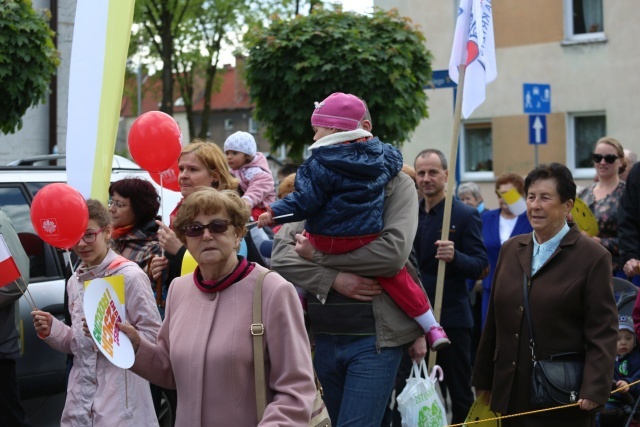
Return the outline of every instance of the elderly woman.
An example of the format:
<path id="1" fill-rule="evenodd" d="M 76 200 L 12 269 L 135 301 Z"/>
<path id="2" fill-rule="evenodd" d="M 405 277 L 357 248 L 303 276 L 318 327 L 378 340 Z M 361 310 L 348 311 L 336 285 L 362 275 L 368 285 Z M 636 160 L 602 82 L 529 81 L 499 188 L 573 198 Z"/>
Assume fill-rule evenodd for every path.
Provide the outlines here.
<path id="1" fill-rule="evenodd" d="M 111 236 L 113 249 L 126 258 L 137 263 L 145 272 L 152 257 L 161 254 L 161 248 L 158 241 L 158 226 L 155 222 L 160 204 L 160 200 L 154 186 L 148 181 L 137 178 L 126 178 L 112 183 L 109 188 L 109 212 L 113 229 Z"/>
<path id="2" fill-rule="evenodd" d="M 613 272 L 619 277 L 625 277 L 621 270 L 623 266 L 619 262 L 617 214 L 622 196 L 625 190 L 626 183 L 618 175 L 626 169 L 626 164 L 623 147 L 619 141 L 611 137 L 603 137 L 596 142 L 592 157 L 598 181 L 580 192 L 579 196 L 589 207 L 594 214 L 598 222 L 598 234 L 592 238 L 608 250 L 612 256 L 612 264 Z"/>
<path id="3" fill-rule="evenodd" d="M 519 215 L 513 214 L 504 200 L 501 195 L 506 192 L 515 188 L 524 198 L 524 180 L 521 176 L 514 173 L 505 173 L 496 178 L 495 187 L 500 206 L 498 209 L 486 211 L 482 213 L 483 229 L 483 239 L 489 260 L 490 267 L 489 272 L 482 282 L 483 293 L 482 302 L 482 326 L 486 317 L 490 296 L 491 286 L 499 255 L 502 244 L 508 239 L 517 235 L 526 234 L 531 232 L 532 228 L 525 212 Z"/>
<path id="4" fill-rule="evenodd" d="M 193 192 L 196 187 L 205 186 L 219 190 L 236 189 L 238 185 L 237 181 L 229 172 L 225 156 L 221 149 L 213 143 L 200 140 L 196 140 L 182 149 L 178 162 L 180 172 L 178 177 L 180 189 L 183 198 L 170 215 L 169 227 L 162 222 L 156 221 L 160 228 L 158 234 L 160 244 L 165 252 L 165 257 L 158 257 L 154 258 L 151 265 L 153 278 L 157 279 L 162 274 L 163 270 L 168 269 L 165 280 L 165 288 L 169 285 L 175 277 L 180 276 L 183 260 L 186 249 L 182 242 L 177 238 L 173 222 L 184 200 Z"/>
<path id="5" fill-rule="evenodd" d="M 302 427 L 309 421 L 315 394 L 314 377 L 308 340 L 303 321 L 302 309 L 293 286 L 274 271 L 265 277 L 262 301 L 262 317 L 265 330 L 263 339 L 267 404 L 262 421 L 257 418 L 251 327 L 252 321 L 252 299 L 257 277 L 267 270 L 238 256 L 236 250 L 246 230 L 245 226 L 250 214 L 248 207 L 235 192 L 201 188 L 184 200 L 173 223 L 176 234 L 199 264 L 196 270 L 175 280 L 170 288 L 165 320 L 159 332 L 157 345 L 139 337 L 135 329 L 127 325 L 119 326 L 131 339 L 136 355 L 132 371 L 164 387 L 177 389 L 178 400 L 176 424 L 182 426 L 229 426 L 240 427 L 260 425 Z"/>
<path id="6" fill-rule="evenodd" d="M 457 194 L 460 201 L 464 203 L 477 209 L 481 214 L 485 209 L 484 203 L 479 186 L 473 182 L 466 182 L 459 185 L 457 190 Z"/>
<path id="7" fill-rule="evenodd" d="M 537 360 L 547 359 L 553 354 L 576 352 L 584 355 L 583 379 L 579 393 L 578 406 L 503 420 L 503 426 L 541 426 L 550 427 L 595 426 L 595 408 L 606 403 L 610 393 L 617 338 L 617 312 L 612 290 L 611 255 L 602 246 L 580 233 L 575 225 L 568 225 L 565 219 L 573 205 L 576 188 L 571 173 L 564 165 L 553 163 L 538 166 L 525 179 L 524 190 L 526 195 L 527 215 L 533 228 L 533 233 L 513 237 L 503 244 L 494 276 L 487 318 L 477 355 L 472 385 L 488 401 L 492 410 L 504 414 L 515 414 L 535 409 L 531 402 L 532 353 L 529 344 L 531 333 L 525 312 L 523 281 L 526 280 L 531 319 L 535 342 L 535 356 Z"/>

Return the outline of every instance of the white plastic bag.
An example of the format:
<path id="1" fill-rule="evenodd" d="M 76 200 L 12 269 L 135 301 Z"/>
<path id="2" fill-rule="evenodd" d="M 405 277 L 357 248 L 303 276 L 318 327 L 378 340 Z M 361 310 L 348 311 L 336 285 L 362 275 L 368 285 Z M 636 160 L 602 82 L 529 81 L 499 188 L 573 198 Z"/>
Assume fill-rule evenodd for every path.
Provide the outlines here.
<path id="1" fill-rule="evenodd" d="M 419 366 L 414 360 L 412 369 L 406 385 L 404 389 L 396 399 L 398 405 L 398 409 L 402 417 L 402 427 L 439 427 L 448 425 L 445 409 L 435 388 L 436 376 L 436 372 L 438 375 L 438 381 L 442 381 L 443 377 L 442 369 L 438 366 L 434 366 L 429 377 L 426 364 L 424 358 Z"/>

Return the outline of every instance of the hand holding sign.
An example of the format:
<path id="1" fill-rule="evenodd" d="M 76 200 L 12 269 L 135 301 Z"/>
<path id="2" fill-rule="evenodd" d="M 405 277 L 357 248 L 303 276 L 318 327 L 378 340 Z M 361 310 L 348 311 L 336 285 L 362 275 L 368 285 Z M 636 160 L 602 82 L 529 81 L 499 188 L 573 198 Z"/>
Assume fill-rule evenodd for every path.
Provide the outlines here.
<path id="1" fill-rule="evenodd" d="M 117 324 L 124 323 L 125 319 L 124 288 L 124 276 L 110 276 L 89 281 L 84 294 L 84 307 L 87 326 L 96 345 L 107 359 L 116 366 L 123 369 L 128 369 L 133 365 L 135 358 L 133 347 L 127 335 L 121 334 Z"/>

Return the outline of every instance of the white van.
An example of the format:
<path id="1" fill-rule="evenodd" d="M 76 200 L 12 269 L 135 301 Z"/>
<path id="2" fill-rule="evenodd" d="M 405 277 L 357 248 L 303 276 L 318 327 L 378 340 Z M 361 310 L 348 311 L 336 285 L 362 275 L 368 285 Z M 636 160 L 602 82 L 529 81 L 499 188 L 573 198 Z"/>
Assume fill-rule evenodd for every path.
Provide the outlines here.
<path id="1" fill-rule="evenodd" d="M 31 203 L 36 193 L 47 184 L 67 181 L 65 165 L 50 166 L 51 163 L 63 163 L 65 155 L 50 155 L 18 160 L 7 166 L 0 166 L 0 207 L 11 219 L 26 252 L 30 259 L 30 279 L 29 290 L 39 309 L 47 311 L 64 321 L 64 263 L 62 251 L 48 245 L 37 235 L 31 223 L 30 212 Z M 65 392 L 66 364 L 67 355 L 54 350 L 37 337 L 30 314 L 31 308 L 22 297 L 19 302 L 21 322 L 20 327 L 23 354 L 17 363 L 17 373 L 22 400 Z M 140 177 L 151 181 L 163 197 L 161 210 L 167 218 L 181 198 L 180 193 L 160 188 L 151 178 L 148 173 L 129 160 L 118 156 L 114 156 L 112 172 L 112 182 L 131 176 Z M 166 396 L 163 400 L 163 418 L 160 425 L 173 425 L 175 405 L 168 404 Z"/>

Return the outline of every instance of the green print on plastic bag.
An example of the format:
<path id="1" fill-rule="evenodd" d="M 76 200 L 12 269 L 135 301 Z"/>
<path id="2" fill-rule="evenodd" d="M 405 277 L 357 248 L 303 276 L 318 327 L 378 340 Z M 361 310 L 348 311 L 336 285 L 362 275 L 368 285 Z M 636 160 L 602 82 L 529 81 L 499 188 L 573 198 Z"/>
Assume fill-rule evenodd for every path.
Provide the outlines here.
<path id="1" fill-rule="evenodd" d="M 419 414 L 418 425 L 417 427 L 431 427 L 440 426 L 443 415 L 441 410 L 435 401 L 433 402 L 430 408 L 426 406 L 422 407 Z"/>

